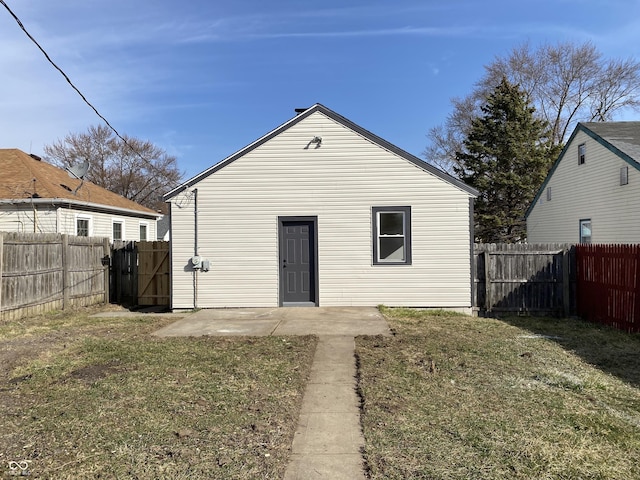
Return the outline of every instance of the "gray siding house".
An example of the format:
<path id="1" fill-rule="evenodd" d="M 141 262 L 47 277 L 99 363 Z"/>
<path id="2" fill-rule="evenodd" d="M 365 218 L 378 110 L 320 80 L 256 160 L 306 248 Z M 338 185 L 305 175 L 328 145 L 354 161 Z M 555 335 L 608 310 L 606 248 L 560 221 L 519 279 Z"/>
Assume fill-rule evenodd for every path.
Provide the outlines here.
<path id="1" fill-rule="evenodd" d="M 447 308 L 471 312 L 472 203 L 478 192 L 319 104 L 303 110 L 287 122 L 166 194 L 171 219 L 172 309 L 235 307 L 323 306 L 373 306 L 378 305 Z"/>
<path id="2" fill-rule="evenodd" d="M 640 243 L 640 139 L 640 122 L 591 122 L 578 124 L 540 189 L 526 215 L 528 243 Z"/>

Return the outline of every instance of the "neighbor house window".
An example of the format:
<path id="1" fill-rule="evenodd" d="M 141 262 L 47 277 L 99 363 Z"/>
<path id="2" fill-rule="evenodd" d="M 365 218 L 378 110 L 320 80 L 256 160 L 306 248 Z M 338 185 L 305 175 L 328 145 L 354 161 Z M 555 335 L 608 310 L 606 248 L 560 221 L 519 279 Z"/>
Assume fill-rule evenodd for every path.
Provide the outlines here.
<path id="1" fill-rule="evenodd" d="M 591 244 L 592 234 L 592 225 L 590 219 L 584 219 L 580 221 L 580 244 Z"/>
<path id="2" fill-rule="evenodd" d="M 147 240 L 148 225 L 145 223 L 140 223 L 139 230 L 139 237 L 140 241 L 147 241 L 148 239 Z"/>
<path id="3" fill-rule="evenodd" d="M 620 185 L 627 185 L 628 183 L 628 166 L 625 166 L 620 168 Z"/>
<path id="4" fill-rule="evenodd" d="M 76 217 L 76 236 L 90 236 L 90 219 L 85 217 Z"/>
<path id="5" fill-rule="evenodd" d="M 118 241 L 123 240 L 123 223 L 119 221 L 114 221 L 112 224 L 112 240 L 114 241 Z"/>
<path id="6" fill-rule="evenodd" d="M 402 207 L 372 207 L 373 254 L 373 264 L 411 264 L 411 209 L 407 206 Z"/>
<path id="7" fill-rule="evenodd" d="M 586 155 L 586 144 L 582 144 L 578 145 L 578 155 L 579 165 L 581 165 L 585 163 Z"/>
<path id="8" fill-rule="evenodd" d="M 547 201 L 551 201 L 552 196 L 551 193 L 551 187 L 548 187 L 546 191 L 546 197 Z"/>

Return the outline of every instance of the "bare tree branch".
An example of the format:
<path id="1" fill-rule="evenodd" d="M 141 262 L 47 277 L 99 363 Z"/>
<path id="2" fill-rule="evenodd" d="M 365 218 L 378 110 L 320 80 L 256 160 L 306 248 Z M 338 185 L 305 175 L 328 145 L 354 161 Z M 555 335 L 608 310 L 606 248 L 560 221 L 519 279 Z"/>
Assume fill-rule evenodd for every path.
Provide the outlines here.
<path id="1" fill-rule="evenodd" d="M 86 178 L 90 181 L 104 188 L 150 208 L 159 210 L 162 206 L 161 195 L 178 184 L 183 175 L 178 169 L 176 158 L 167 154 L 164 150 L 147 141 L 127 136 L 123 140 L 114 136 L 112 131 L 107 126 L 100 125 L 89 127 L 85 133 L 70 133 L 64 138 L 44 147 L 45 159 L 62 167 L 67 167 L 87 160 L 90 165 Z"/>

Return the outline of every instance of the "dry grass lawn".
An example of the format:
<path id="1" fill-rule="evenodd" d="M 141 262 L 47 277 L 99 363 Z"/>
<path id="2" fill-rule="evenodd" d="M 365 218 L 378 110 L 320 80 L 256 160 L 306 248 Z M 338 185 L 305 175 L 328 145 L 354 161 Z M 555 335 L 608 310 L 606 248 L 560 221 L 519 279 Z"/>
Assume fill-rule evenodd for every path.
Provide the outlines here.
<path id="1" fill-rule="evenodd" d="M 170 320 L 146 316 L 138 318 L 89 318 L 90 309 L 70 314 L 54 314 L 0 325 L 0 477 L 11 474 L 16 462 L 28 461 L 29 472 L 33 478 L 77 479 L 82 478 L 165 478 L 169 479 L 220 478 L 230 479 L 283 478 L 301 401 L 315 349 L 316 337 L 202 338 L 155 338 L 151 334 Z"/>
<path id="2" fill-rule="evenodd" d="M 392 338 L 364 337 L 356 339 L 360 377 L 359 386 L 363 401 L 363 428 L 366 441 L 365 455 L 371 479 L 628 479 L 640 477 L 640 336 L 629 335 L 580 321 L 519 317 L 501 320 L 429 313 L 402 309 L 383 309 L 395 334 Z"/>

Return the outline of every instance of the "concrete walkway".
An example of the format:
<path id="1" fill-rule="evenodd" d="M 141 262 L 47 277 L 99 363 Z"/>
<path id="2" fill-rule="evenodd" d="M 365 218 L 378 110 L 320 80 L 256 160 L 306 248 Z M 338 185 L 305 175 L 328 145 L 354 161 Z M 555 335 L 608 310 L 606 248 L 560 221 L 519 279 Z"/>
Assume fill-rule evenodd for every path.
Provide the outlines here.
<path id="1" fill-rule="evenodd" d="M 311 371 L 310 379 L 305 392 L 300 416 L 292 447 L 292 456 L 284 478 L 288 480 L 312 480 L 316 479 L 349 480 L 365 479 L 361 452 L 364 444 L 360 423 L 360 401 L 356 393 L 356 368 L 354 352 L 354 336 L 320 336 Z"/>
<path id="2" fill-rule="evenodd" d="M 362 450 L 364 443 L 360 422 L 360 400 L 356 392 L 355 335 L 390 335 L 389 328 L 386 321 L 376 308 L 346 307 L 322 307 L 317 308 L 267 308 L 202 310 L 189 315 L 154 333 L 160 336 L 196 336 L 207 335 L 218 336 L 241 335 L 253 336 L 276 335 L 318 335 L 319 341 L 311 369 L 310 379 L 305 392 L 299 421 L 292 445 L 292 454 L 285 476 L 285 480 L 313 480 L 317 479 L 344 480 L 365 480 Z"/>

